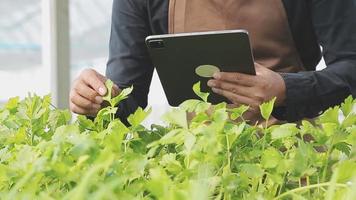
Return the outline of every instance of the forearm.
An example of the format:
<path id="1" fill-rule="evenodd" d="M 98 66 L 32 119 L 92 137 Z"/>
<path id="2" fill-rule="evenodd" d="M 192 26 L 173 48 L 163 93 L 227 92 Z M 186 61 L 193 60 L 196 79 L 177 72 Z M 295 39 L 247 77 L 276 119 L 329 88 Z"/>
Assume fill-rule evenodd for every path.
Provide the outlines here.
<path id="1" fill-rule="evenodd" d="M 274 116 L 280 120 L 295 121 L 305 118 L 311 118 L 315 117 L 328 108 L 340 104 L 347 96 L 351 95 L 356 96 L 356 61 L 348 59 L 330 64 L 327 68 L 321 71 L 293 73 L 286 73 L 282 75 L 286 85 L 286 95 L 285 106 L 277 107 L 274 111 Z"/>
<path id="2" fill-rule="evenodd" d="M 150 60 L 145 44 L 145 38 L 151 34 L 147 13 L 144 1 L 128 0 L 114 0 L 113 4 L 111 36 L 109 50 L 110 48 L 109 58 L 106 71 L 106 76 L 118 85 L 121 89 L 133 86 L 134 88 L 132 93 L 129 98 L 119 104 L 118 112 L 116 116 L 120 118 L 123 122 L 127 122 L 127 117 L 134 112 L 139 107 L 145 108 L 147 105 L 147 98 L 153 71 L 153 66 Z"/>

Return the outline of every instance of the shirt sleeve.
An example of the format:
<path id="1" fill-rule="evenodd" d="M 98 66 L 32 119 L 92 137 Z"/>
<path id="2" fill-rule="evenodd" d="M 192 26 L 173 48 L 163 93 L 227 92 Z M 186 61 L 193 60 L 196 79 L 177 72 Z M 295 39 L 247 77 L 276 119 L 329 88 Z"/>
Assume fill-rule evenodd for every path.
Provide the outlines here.
<path id="1" fill-rule="evenodd" d="M 145 108 L 147 105 L 147 98 L 152 77 L 153 71 L 153 66 L 148 54 L 145 44 L 145 38 L 151 33 L 145 0 L 113 0 L 112 23 L 109 50 L 109 58 L 106 71 L 106 76 L 116 83 L 120 88 L 124 88 L 134 86 L 134 90 L 128 99 L 119 104 L 117 116 L 126 123 L 127 116 L 134 112 L 139 107 Z"/>
<path id="2" fill-rule="evenodd" d="M 314 29 L 319 43 L 322 47 L 323 53 L 327 68 L 321 71 L 315 71 L 295 73 L 286 73 L 282 75 L 286 84 L 287 92 L 286 104 L 282 107 L 277 107 L 274 111 L 274 115 L 277 119 L 291 121 L 301 120 L 303 118 L 311 118 L 315 117 L 328 108 L 340 104 L 347 96 L 352 95 L 356 97 L 356 0 L 312 0 L 310 6 Z"/>

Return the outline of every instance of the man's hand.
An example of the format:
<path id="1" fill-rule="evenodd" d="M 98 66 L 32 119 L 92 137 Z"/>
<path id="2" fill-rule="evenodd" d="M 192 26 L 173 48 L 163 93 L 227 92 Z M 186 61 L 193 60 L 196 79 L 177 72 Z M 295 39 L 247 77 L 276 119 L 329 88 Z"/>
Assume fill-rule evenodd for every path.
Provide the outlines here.
<path id="1" fill-rule="evenodd" d="M 273 71 L 255 62 L 256 76 L 249 75 L 238 73 L 231 73 L 221 72 L 214 74 L 214 78 L 208 82 L 208 86 L 212 88 L 213 92 L 226 97 L 228 99 L 236 106 L 245 105 L 250 106 L 250 111 L 255 113 L 259 113 L 259 105 L 265 102 L 270 100 L 277 96 L 276 105 L 282 105 L 284 102 L 286 94 L 286 88 L 285 83 L 283 79 L 280 74 Z"/>
<path id="2" fill-rule="evenodd" d="M 70 94 L 70 110 L 75 113 L 78 114 L 92 116 L 96 116 L 98 112 L 101 108 L 101 104 L 104 102 L 102 97 L 106 95 L 107 91 L 105 84 L 107 78 L 92 69 L 85 69 L 80 75 L 74 82 Z M 114 84 L 113 91 L 114 96 L 118 95 L 120 91 L 118 86 Z"/>

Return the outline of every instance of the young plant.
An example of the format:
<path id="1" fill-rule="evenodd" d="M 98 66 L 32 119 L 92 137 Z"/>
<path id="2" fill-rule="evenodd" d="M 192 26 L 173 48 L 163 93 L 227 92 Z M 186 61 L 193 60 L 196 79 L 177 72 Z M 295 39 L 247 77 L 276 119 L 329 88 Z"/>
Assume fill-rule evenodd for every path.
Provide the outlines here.
<path id="1" fill-rule="evenodd" d="M 95 119 L 95 123 L 99 130 L 104 130 L 107 126 L 107 124 L 113 121 L 114 121 L 116 113 L 118 112 L 118 107 L 116 107 L 120 102 L 128 98 L 128 94 L 129 96 L 132 92 L 134 87 L 131 87 L 124 89 L 115 97 L 112 95 L 113 87 L 114 83 L 109 79 L 108 79 L 105 84 L 108 92 L 107 93 L 103 98 L 103 100 L 110 104 L 106 107 L 100 110 Z"/>

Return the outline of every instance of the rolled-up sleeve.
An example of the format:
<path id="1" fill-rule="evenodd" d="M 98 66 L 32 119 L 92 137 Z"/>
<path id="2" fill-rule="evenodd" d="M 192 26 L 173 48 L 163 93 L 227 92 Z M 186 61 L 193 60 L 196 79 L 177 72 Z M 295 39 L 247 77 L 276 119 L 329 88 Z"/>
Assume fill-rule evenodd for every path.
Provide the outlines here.
<path id="1" fill-rule="evenodd" d="M 134 86 L 133 92 L 128 99 L 119 104 L 119 109 L 117 115 L 119 117 L 124 121 L 126 121 L 127 116 L 135 111 L 139 106 L 145 108 L 147 105 L 147 98 L 152 77 L 153 71 L 153 66 L 148 54 L 145 44 L 145 38 L 151 34 L 146 6 L 145 0 L 114 0 L 113 3 L 112 22 L 109 52 L 109 59 L 107 65 L 106 76 L 115 82 L 120 88 L 124 88 Z"/>
<path id="2" fill-rule="evenodd" d="M 321 71 L 315 71 L 295 73 L 286 73 L 282 74 L 287 87 L 286 101 L 285 106 L 277 107 L 274 111 L 274 116 L 280 120 L 295 121 L 305 118 L 311 118 L 315 117 L 328 108 L 340 104 L 347 96 L 352 95 L 356 97 L 356 0 L 314 0 L 310 2 L 310 11 L 312 15 L 313 24 L 318 41 L 323 49 L 323 56 L 326 62 L 327 68 Z"/>

